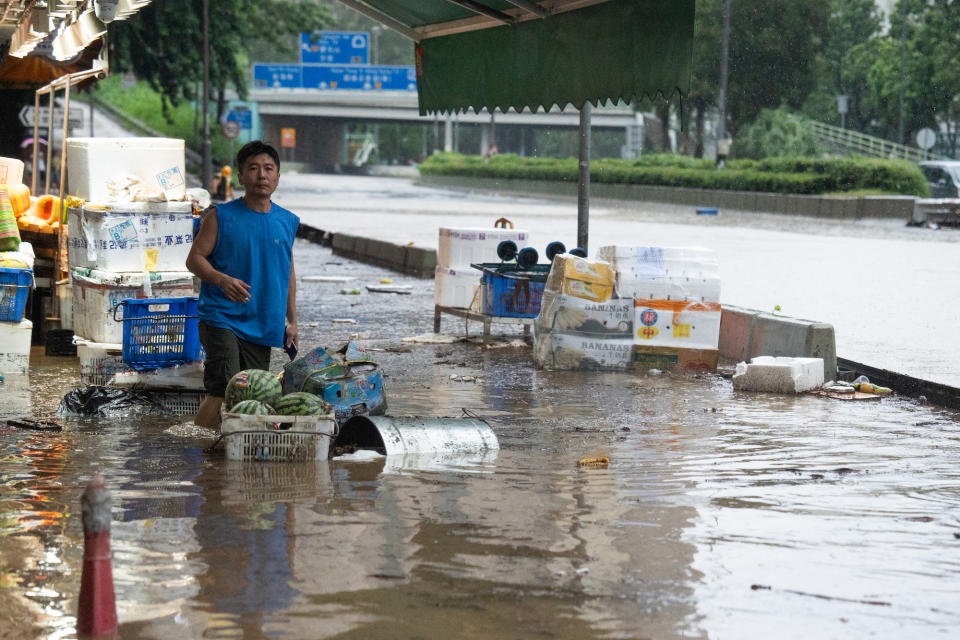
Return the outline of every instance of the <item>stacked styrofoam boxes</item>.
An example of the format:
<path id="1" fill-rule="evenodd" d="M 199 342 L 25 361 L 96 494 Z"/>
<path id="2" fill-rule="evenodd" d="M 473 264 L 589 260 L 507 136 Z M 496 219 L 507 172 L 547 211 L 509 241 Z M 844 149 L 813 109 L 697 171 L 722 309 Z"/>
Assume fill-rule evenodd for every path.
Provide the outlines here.
<path id="1" fill-rule="evenodd" d="M 598 251 L 599 257 L 610 262 L 617 270 L 617 294 L 634 299 L 633 355 L 635 366 L 640 368 L 712 370 L 716 368 L 721 314 L 719 265 L 714 253 L 708 249 L 693 247 L 605 246 Z"/>
<path id="2" fill-rule="evenodd" d="M 123 339 L 123 324 L 114 320 L 114 309 L 124 299 L 139 298 L 183 297 L 196 295 L 195 280 L 186 268 L 186 260 L 193 242 L 193 216 L 191 203 L 184 200 L 184 144 L 182 140 L 159 138 L 70 138 L 67 142 L 69 193 L 87 202 L 68 211 L 68 259 L 71 277 L 72 328 L 79 339 L 78 351 L 81 361 L 81 375 L 86 383 L 106 383 L 113 374 L 128 369 L 117 353 Z M 131 201 L 136 199 L 169 201 Z"/>
<path id="3" fill-rule="evenodd" d="M 438 262 L 435 272 L 435 304 L 439 306 L 458 308 L 479 308 L 480 299 L 479 292 L 482 273 L 469 265 L 476 263 L 499 262 L 497 248 L 501 241 L 512 240 L 520 248 L 528 246 L 530 241 L 529 233 L 523 230 L 498 228 L 441 228 L 439 229 Z"/>

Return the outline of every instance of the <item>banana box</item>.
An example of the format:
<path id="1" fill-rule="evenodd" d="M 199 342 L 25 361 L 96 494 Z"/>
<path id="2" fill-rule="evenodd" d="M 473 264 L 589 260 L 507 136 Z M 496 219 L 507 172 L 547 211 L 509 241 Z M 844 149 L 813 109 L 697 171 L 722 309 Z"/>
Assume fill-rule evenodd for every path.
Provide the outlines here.
<path id="1" fill-rule="evenodd" d="M 561 254 L 554 257 L 550 271 L 546 282 L 545 289 L 556 293 L 560 293 L 598 302 L 605 302 L 611 298 L 615 289 L 616 274 L 612 266 L 605 262 L 589 260 L 568 254 Z"/>
<path id="2" fill-rule="evenodd" d="M 716 370 L 720 352 L 716 349 L 688 349 L 669 347 L 660 347 L 633 345 L 633 368 L 638 371 L 648 371 L 652 369 L 658 369 L 662 371 L 673 371 L 712 372 Z"/>
<path id="3" fill-rule="evenodd" d="M 597 302 L 570 295 L 546 291 L 541 302 L 541 310 L 536 322 L 538 331 L 545 333 L 556 332 L 574 335 L 592 336 L 604 339 L 629 339 L 633 336 L 634 306 L 633 299 L 611 299 L 604 302 Z"/>
<path id="4" fill-rule="evenodd" d="M 536 334 L 534 348 L 534 363 L 538 368 L 552 370 L 629 370 L 632 364 L 633 341 L 629 339 L 608 339 L 559 333 Z"/>

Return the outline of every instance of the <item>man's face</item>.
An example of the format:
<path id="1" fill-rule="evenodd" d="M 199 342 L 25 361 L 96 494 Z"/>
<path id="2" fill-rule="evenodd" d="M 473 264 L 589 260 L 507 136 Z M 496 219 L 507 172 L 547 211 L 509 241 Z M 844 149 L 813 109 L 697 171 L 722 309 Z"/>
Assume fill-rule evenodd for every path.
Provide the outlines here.
<path id="1" fill-rule="evenodd" d="M 238 180 L 248 194 L 264 197 L 270 197 L 277 187 L 279 179 L 279 173 L 277 165 L 269 154 L 263 153 L 249 157 L 240 169 Z"/>

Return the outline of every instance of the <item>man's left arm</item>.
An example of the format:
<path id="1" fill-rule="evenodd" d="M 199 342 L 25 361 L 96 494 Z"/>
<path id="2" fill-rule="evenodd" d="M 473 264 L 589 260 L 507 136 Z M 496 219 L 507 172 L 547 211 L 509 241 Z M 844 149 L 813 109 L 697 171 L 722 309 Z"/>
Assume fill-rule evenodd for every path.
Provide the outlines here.
<path id="1" fill-rule="evenodd" d="M 298 335 L 296 303 L 296 281 L 294 265 L 292 255 L 291 262 L 288 289 L 288 294 L 286 314 L 285 340 L 284 346 L 293 346 L 298 347 Z"/>

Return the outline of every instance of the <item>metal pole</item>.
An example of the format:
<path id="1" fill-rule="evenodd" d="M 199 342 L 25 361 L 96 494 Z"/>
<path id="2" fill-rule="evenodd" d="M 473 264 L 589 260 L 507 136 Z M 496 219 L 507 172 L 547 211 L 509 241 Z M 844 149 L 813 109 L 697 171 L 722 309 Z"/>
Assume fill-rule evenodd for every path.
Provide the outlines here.
<path id="1" fill-rule="evenodd" d="M 52 170 L 52 151 L 54 139 L 54 119 L 55 97 L 55 88 L 51 85 L 50 91 L 48 122 L 48 139 L 46 163 L 45 178 L 45 186 L 44 193 L 49 195 Z"/>
<path id="2" fill-rule="evenodd" d="M 577 246 L 588 252 L 589 204 L 590 178 L 591 119 L 592 107 L 590 102 L 586 101 L 580 111 L 579 130 L 579 164 L 578 187 L 578 213 Z"/>
<path id="3" fill-rule="evenodd" d="M 720 83 L 718 97 L 718 115 L 719 119 L 717 131 L 717 139 L 720 140 L 726 138 L 726 119 L 727 97 L 729 49 L 731 0 L 724 0 L 722 10 L 723 25 L 722 30 L 720 74 Z"/>
<path id="4" fill-rule="evenodd" d="M 39 112 L 40 100 L 39 93 L 35 92 L 33 146 L 32 169 L 32 179 L 31 194 L 37 196 L 38 180 L 37 172 L 38 164 L 38 148 L 39 144 L 38 140 L 39 134 Z"/>
<path id="5" fill-rule="evenodd" d="M 63 211 L 66 195 L 66 148 L 69 125 L 69 114 L 71 82 L 68 76 L 65 88 L 65 97 L 61 146 L 61 159 L 60 170 L 59 197 L 55 220 L 59 223 L 56 232 L 57 241 L 54 257 L 54 276 L 51 290 L 53 317 L 60 318 L 60 299 L 58 295 L 56 282 L 60 280 L 62 268 L 61 259 L 61 250 L 63 246 Z"/>
<path id="6" fill-rule="evenodd" d="M 210 83 L 209 74 L 209 0 L 203 0 L 202 5 L 203 43 L 203 106 L 202 110 L 203 126 L 203 141 L 202 158 L 203 166 L 202 170 L 203 188 L 209 188 L 212 178 L 211 171 L 212 163 L 209 119 L 208 115 Z"/>

